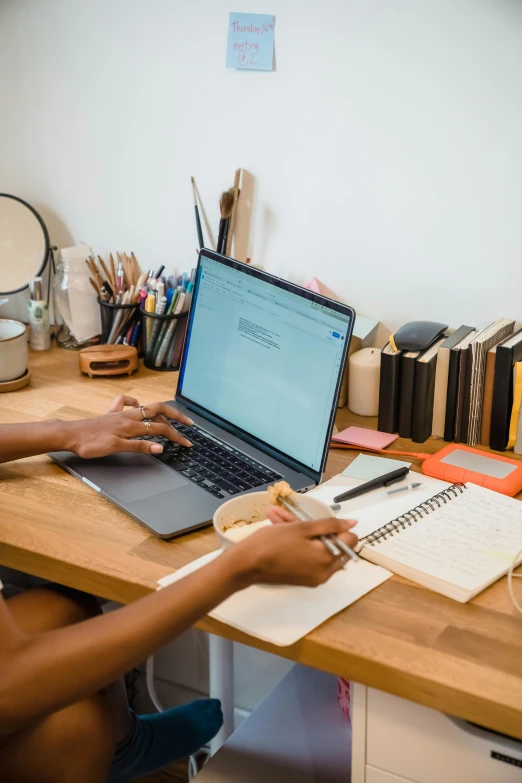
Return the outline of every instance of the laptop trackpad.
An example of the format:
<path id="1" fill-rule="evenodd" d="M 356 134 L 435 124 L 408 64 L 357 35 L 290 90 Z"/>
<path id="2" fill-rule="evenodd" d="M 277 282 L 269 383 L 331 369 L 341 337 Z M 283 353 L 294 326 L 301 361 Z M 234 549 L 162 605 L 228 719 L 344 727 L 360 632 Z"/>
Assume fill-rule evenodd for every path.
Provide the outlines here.
<path id="1" fill-rule="evenodd" d="M 98 460 L 88 461 L 82 460 L 81 474 L 98 486 L 108 495 L 123 503 L 129 503 L 157 495 L 168 490 L 174 490 L 190 482 L 175 471 L 144 455 L 140 455 L 123 453 Z"/>

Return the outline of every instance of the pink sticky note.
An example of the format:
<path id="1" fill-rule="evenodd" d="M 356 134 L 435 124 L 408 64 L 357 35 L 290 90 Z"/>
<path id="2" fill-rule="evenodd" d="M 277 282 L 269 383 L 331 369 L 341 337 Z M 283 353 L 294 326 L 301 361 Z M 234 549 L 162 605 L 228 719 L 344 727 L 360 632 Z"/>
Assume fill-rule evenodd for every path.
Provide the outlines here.
<path id="1" fill-rule="evenodd" d="M 354 426 L 351 426 L 334 436 L 333 440 L 346 443 L 353 445 L 371 449 L 384 449 L 398 438 L 398 434 L 391 434 Z"/>

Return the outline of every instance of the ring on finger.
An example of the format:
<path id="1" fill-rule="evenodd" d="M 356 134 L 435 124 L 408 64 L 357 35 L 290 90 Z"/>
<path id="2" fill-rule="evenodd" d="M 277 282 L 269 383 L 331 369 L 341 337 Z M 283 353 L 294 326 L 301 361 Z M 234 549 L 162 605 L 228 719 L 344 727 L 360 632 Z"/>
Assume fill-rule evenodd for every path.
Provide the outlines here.
<path id="1" fill-rule="evenodd" d="M 146 436 L 149 436 L 150 434 L 150 429 L 151 425 L 150 421 L 146 420 L 145 419 L 144 423 L 146 430 Z"/>
<path id="2" fill-rule="evenodd" d="M 143 420 L 145 421 L 147 418 L 145 411 L 145 406 L 140 406 L 140 408 L 142 415 Z"/>

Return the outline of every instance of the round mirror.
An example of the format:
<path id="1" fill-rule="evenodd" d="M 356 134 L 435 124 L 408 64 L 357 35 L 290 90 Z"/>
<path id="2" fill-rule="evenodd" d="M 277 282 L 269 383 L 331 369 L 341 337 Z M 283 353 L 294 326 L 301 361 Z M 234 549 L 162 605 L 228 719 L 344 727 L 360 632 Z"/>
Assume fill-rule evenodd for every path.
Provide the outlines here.
<path id="1" fill-rule="evenodd" d="M 28 287 L 29 281 L 33 277 L 41 275 L 47 262 L 49 251 L 49 239 L 47 230 L 43 221 L 36 211 L 28 204 L 17 197 L 5 194 L 0 194 L 0 294 L 14 294 Z"/>

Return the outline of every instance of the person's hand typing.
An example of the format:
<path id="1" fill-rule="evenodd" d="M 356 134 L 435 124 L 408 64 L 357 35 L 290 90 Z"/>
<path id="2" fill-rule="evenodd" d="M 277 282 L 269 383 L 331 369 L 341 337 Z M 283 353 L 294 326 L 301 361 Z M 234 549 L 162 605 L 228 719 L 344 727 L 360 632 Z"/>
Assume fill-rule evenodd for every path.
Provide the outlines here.
<path id="1" fill-rule="evenodd" d="M 146 454 L 157 454 L 163 452 L 163 446 L 155 441 L 135 439 L 146 435 L 167 437 L 172 442 L 187 446 L 193 445 L 172 427 L 168 419 L 176 420 L 190 427 L 194 422 L 163 402 L 156 402 L 142 406 L 136 399 L 126 396 L 120 396 L 114 401 L 106 414 L 99 417 L 64 423 L 66 435 L 64 448 L 83 458 L 96 458 L 122 452 L 132 452 Z"/>

